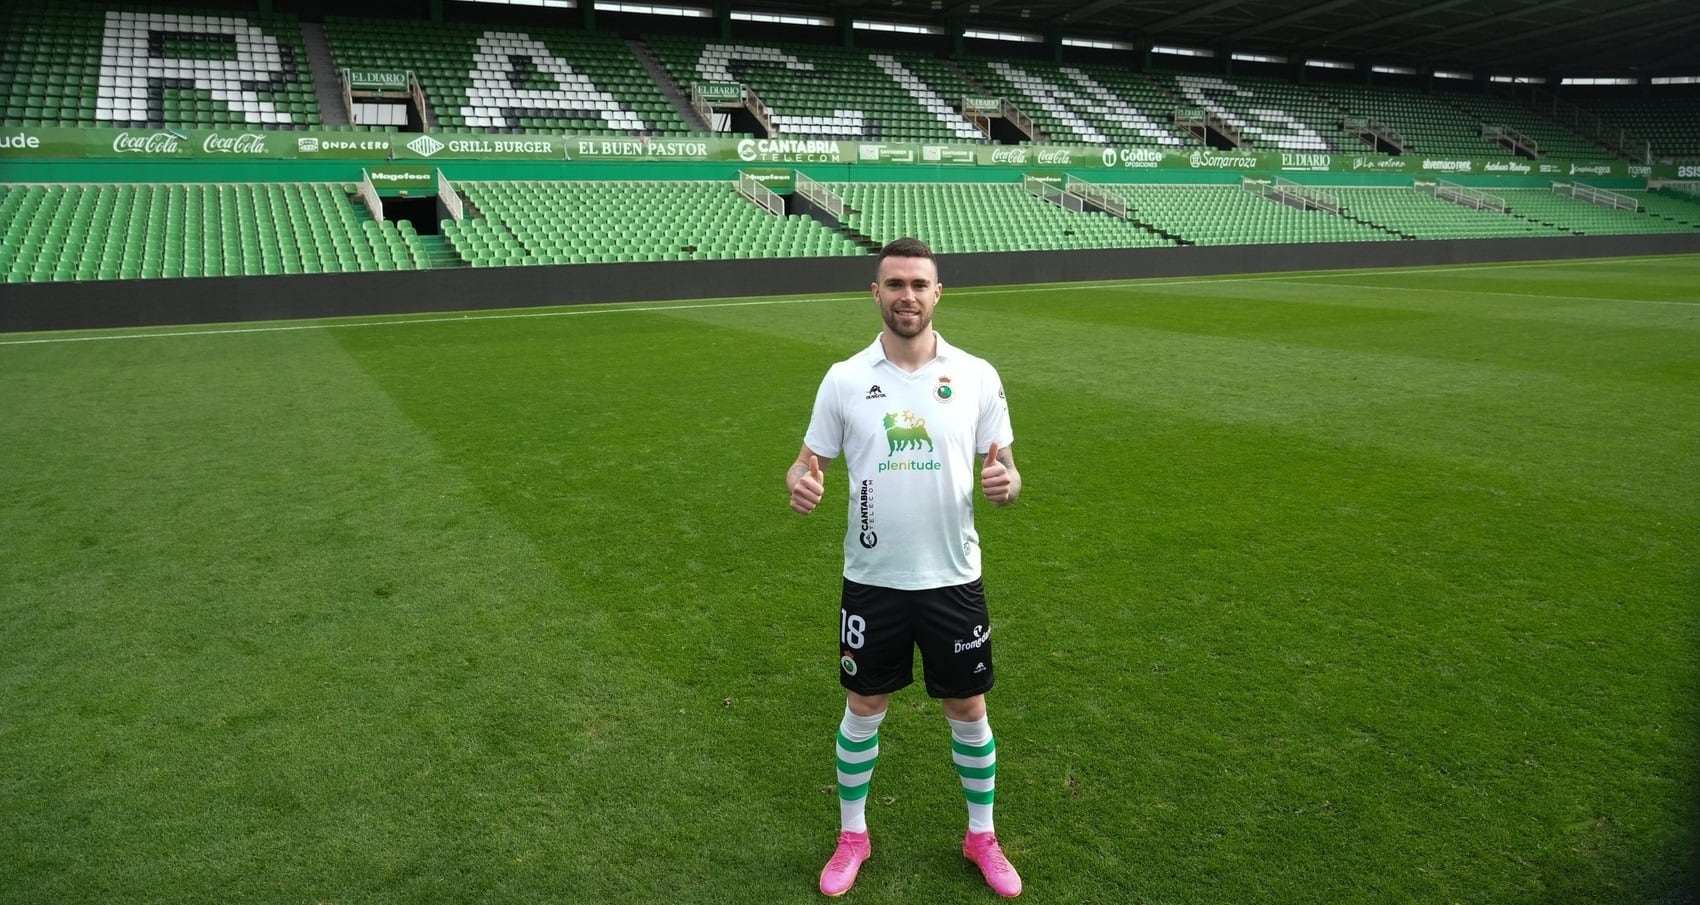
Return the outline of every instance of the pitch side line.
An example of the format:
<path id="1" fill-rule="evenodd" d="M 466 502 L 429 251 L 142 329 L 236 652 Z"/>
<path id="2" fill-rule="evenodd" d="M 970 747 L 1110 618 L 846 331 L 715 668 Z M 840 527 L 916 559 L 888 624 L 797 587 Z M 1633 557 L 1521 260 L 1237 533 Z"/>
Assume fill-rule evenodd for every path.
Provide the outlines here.
<path id="1" fill-rule="evenodd" d="M 1328 282 L 1307 283 L 1308 278 L 1285 281 L 1295 285 L 1311 285 L 1335 288 L 1349 288 L 1370 291 L 1439 292 L 1472 295 L 1480 295 L 1538 299 L 1553 301 L 1568 301 L 1637 304 L 1652 304 L 1691 307 L 1700 307 L 1700 300 L 1692 301 L 1657 299 L 1632 299 L 1579 296 L 1469 289 L 1456 289 Z"/>
<path id="2" fill-rule="evenodd" d="M 580 307 L 429 317 L 394 315 L 378 320 L 319 321 L 249 327 L 222 327 L 202 329 L 0 339 L 0 347 L 110 341 L 294 332 L 318 330 L 548 318 L 625 313 L 645 313 L 804 304 L 867 300 L 866 294 L 781 299 L 763 299 L 724 302 L 641 305 L 610 302 L 608 306 Z M 1018 286 L 945 289 L 952 296 L 995 294 L 1057 292 L 1134 287 L 1158 288 L 1223 283 L 1283 283 L 1303 285 L 1307 280 L 1374 274 L 1425 274 L 1480 270 L 1497 270 L 1596 264 L 1619 260 L 1644 260 L 1637 258 L 1597 258 L 1554 261 L 1538 261 L 1422 268 L 1372 268 L 1336 272 L 1316 271 L 1290 275 L 1272 274 L 1230 275 L 1210 278 L 1136 279 L 1079 282 L 1038 286 Z M 1458 290 L 1483 294 L 1614 303 L 1686 305 L 1691 303 L 1677 301 L 1620 299 Z M 1408 291 L 1437 291 L 1431 289 L 1328 283 L 1342 288 L 1393 289 Z"/>

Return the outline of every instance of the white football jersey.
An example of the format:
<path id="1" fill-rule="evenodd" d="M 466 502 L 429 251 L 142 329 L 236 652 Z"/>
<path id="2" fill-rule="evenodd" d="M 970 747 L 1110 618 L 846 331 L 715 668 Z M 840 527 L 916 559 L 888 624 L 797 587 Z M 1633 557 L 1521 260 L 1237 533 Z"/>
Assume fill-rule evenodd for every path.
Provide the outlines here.
<path id="1" fill-rule="evenodd" d="M 886 359 L 879 338 L 862 352 L 831 367 L 820 385 L 804 443 L 821 457 L 845 460 L 849 492 L 844 577 L 859 583 L 908 590 L 942 587 L 966 583 L 981 576 L 981 555 L 973 518 L 973 503 L 984 455 L 993 442 L 1008 448 L 1014 439 L 1000 377 L 990 363 L 950 345 L 938 334 L 936 358 L 913 373 L 906 373 Z"/>

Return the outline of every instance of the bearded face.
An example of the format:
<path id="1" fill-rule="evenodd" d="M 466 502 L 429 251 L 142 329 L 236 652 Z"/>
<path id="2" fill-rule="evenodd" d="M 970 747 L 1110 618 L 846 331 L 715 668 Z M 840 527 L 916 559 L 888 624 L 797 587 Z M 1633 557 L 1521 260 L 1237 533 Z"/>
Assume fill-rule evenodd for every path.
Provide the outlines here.
<path id="1" fill-rule="evenodd" d="M 886 328 L 895 336 L 905 339 L 913 338 L 930 330 L 933 311 L 941 295 L 935 262 L 927 258 L 893 256 L 882 260 L 872 290 Z"/>

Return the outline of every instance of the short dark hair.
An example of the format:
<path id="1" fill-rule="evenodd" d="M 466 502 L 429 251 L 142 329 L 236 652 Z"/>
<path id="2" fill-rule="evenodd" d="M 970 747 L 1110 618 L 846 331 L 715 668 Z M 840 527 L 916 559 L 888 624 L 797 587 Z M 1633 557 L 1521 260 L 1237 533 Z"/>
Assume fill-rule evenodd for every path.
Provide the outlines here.
<path id="1" fill-rule="evenodd" d="M 923 258 L 933 261 L 934 255 L 932 250 L 924 241 L 911 237 L 904 237 L 892 241 L 884 246 L 880 252 L 876 268 L 888 257 L 900 257 Z"/>

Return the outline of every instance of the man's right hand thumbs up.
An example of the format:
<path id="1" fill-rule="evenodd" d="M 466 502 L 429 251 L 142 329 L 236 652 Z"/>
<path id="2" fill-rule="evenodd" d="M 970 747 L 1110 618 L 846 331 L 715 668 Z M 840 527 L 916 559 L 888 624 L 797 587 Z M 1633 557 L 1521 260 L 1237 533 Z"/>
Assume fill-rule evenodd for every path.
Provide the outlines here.
<path id="1" fill-rule="evenodd" d="M 793 466 L 789 474 L 792 479 L 790 485 L 790 508 L 801 514 L 810 514 L 816 507 L 820 501 L 824 492 L 824 474 L 816 455 L 810 454 L 804 459 L 800 458 Z"/>

